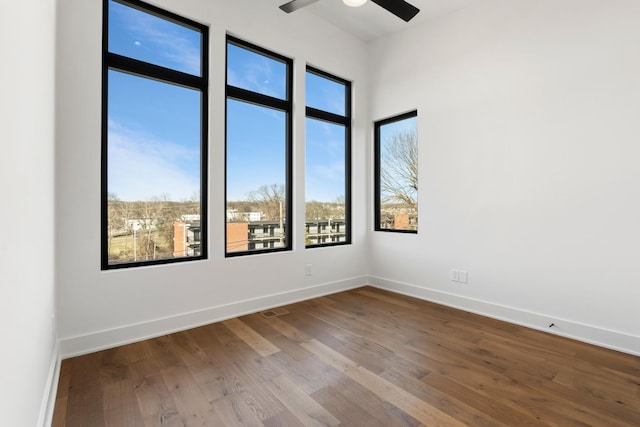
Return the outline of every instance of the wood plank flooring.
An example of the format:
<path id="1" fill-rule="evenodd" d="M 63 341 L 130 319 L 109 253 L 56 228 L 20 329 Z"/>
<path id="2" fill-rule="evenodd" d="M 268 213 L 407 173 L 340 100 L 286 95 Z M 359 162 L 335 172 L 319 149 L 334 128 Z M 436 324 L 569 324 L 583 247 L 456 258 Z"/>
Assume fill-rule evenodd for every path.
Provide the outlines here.
<path id="1" fill-rule="evenodd" d="M 624 354 L 369 287 L 365 287 L 282 307 L 278 316 L 267 317 L 258 313 L 62 361 L 53 426 L 223 426 L 294 426 L 390 427 L 395 426 L 640 426 L 640 358 Z"/>

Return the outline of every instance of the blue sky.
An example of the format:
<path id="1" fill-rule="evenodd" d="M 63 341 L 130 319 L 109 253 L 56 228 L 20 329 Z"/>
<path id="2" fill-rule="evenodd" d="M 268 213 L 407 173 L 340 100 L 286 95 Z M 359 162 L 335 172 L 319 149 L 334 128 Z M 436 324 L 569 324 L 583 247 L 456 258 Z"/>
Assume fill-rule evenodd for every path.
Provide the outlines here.
<path id="1" fill-rule="evenodd" d="M 385 142 L 397 134 L 409 133 L 413 132 L 413 133 L 417 132 L 417 117 L 410 117 L 402 120 L 395 121 L 388 123 L 384 124 L 380 129 L 380 139 L 383 146 Z"/>
<path id="2" fill-rule="evenodd" d="M 113 71 L 109 71 L 109 117 L 108 126 L 109 150 L 108 191 L 117 195 L 122 200 L 147 200 L 164 195 L 177 201 L 199 198 L 200 160 L 200 92 Z M 263 185 L 284 184 L 285 145 L 284 140 L 286 122 L 284 113 L 233 100 L 227 100 L 227 192 L 229 201 L 244 200 L 248 193 Z M 110 1 L 109 48 L 112 52 L 200 76 L 200 53 L 202 45 L 199 32 Z M 344 127 L 307 118 L 306 125 L 306 200 L 333 201 L 344 194 Z M 227 77 L 230 84 L 282 99 L 286 96 L 285 64 L 230 44 Z M 307 105 L 338 114 L 344 114 L 344 86 L 307 73 Z M 294 150 L 305 142 L 294 140 Z M 220 125 L 220 120 L 209 120 L 213 126 Z M 209 144 L 221 142 L 209 140 Z"/>
<path id="3" fill-rule="evenodd" d="M 340 196 L 344 196 L 345 182 L 345 165 L 344 161 L 345 149 L 345 130 L 343 126 L 308 118 L 306 118 L 306 173 L 305 190 L 307 202 L 313 200 L 327 202 L 333 202 Z"/>

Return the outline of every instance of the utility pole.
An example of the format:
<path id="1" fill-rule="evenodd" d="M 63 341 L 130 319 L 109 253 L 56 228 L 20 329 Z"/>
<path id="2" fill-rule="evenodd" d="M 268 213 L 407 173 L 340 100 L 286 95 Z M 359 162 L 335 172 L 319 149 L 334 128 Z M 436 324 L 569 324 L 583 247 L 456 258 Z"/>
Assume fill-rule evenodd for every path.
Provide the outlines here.
<path id="1" fill-rule="evenodd" d="M 133 245 L 134 257 L 134 261 L 137 261 L 137 253 L 136 234 L 136 229 L 137 231 L 136 223 L 134 223 L 133 226 Z"/>
<path id="2" fill-rule="evenodd" d="M 136 221 L 132 224 L 133 232 L 133 241 L 134 261 L 137 261 L 137 250 L 136 233 L 140 228 L 140 223 Z"/>
<path id="3" fill-rule="evenodd" d="M 284 247 L 284 237 L 283 210 L 283 206 L 281 198 L 279 201 L 279 217 L 280 237 L 280 247 Z"/>

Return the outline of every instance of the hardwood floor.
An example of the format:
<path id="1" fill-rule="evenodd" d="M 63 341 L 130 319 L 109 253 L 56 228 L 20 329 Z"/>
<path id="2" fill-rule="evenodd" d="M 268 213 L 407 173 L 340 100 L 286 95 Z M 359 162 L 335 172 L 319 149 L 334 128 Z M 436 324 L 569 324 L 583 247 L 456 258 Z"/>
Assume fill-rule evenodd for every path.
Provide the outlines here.
<path id="1" fill-rule="evenodd" d="M 428 426 L 640 426 L 640 358 L 635 357 L 369 287 L 365 287 L 283 307 L 271 317 L 258 313 L 63 361 L 52 426 L 345 426 L 353 427 Z"/>

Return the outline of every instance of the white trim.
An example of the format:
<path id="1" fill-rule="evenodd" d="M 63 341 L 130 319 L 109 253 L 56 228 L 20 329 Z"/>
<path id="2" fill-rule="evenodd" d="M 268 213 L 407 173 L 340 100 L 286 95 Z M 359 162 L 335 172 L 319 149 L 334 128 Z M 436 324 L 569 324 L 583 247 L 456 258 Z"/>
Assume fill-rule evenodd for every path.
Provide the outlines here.
<path id="1" fill-rule="evenodd" d="M 60 340 L 60 355 L 63 359 L 115 347 L 204 325 L 255 312 L 301 301 L 359 287 L 366 285 L 366 276 L 361 276 L 343 280 L 275 294 L 172 316 L 83 335 L 65 338 Z"/>
<path id="2" fill-rule="evenodd" d="M 59 370 L 59 360 L 106 349 L 176 332 L 283 305 L 297 302 L 355 288 L 368 284 L 375 287 L 452 307 L 515 324 L 635 355 L 640 356 L 640 337 L 577 322 L 545 314 L 537 313 L 401 282 L 374 276 L 362 276 L 285 292 L 209 308 L 88 334 L 61 339 L 56 348 L 57 365 L 51 369 Z M 552 330 L 547 326 L 552 323 L 556 326 Z"/>
<path id="3" fill-rule="evenodd" d="M 371 286 L 444 305 L 519 325 L 588 343 L 618 351 L 640 356 L 640 337 L 591 325 L 584 324 L 555 316 L 537 313 L 462 296 L 424 287 L 369 275 L 369 282 Z M 551 323 L 555 324 L 553 328 L 548 328 Z"/>
<path id="4" fill-rule="evenodd" d="M 61 360 L 60 357 L 60 347 L 59 342 L 56 341 L 52 354 L 50 367 L 46 382 L 37 426 L 44 427 L 51 426 L 55 404 L 60 373 Z"/>

